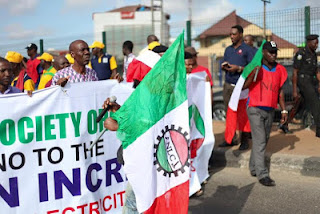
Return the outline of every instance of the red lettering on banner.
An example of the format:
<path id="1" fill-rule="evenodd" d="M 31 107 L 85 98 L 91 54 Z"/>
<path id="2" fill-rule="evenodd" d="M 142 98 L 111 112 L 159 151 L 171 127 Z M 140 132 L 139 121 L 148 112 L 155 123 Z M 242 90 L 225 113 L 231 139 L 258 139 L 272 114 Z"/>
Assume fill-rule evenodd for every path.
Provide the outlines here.
<path id="1" fill-rule="evenodd" d="M 80 205 L 73 207 L 67 207 L 63 209 L 59 209 L 48 211 L 47 210 L 47 214 L 55 214 L 53 213 L 66 214 L 77 213 L 80 211 L 81 214 L 101 214 L 102 211 L 107 212 L 113 209 L 117 209 L 117 207 L 123 207 L 124 205 L 124 197 L 125 191 L 120 191 L 122 192 L 118 192 L 111 195 L 107 195 L 102 199 L 100 199 L 96 201 L 85 204 Z"/>
<path id="2" fill-rule="evenodd" d="M 60 211 L 58 210 L 51 210 L 53 211 L 48 211 L 47 214 L 59 213 L 58 212 Z"/>
<path id="3" fill-rule="evenodd" d="M 77 209 L 81 209 L 81 214 L 85 214 L 84 209 L 84 208 L 89 205 L 86 204 L 82 204 L 84 205 L 77 206 Z"/>
<path id="4" fill-rule="evenodd" d="M 114 208 L 117 208 L 116 198 L 116 194 L 113 194 L 114 204 Z"/>
<path id="5" fill-rule="evenodd" d="M 94 213 L 99 214 L 100 214 L 99 209 L 98 211 L 99 207 L 99 204 L 97 200 L 96 202 L 94 202 L 90 203 L 90 212 L 88 213 L 93 214 L 93 212 L 94 210 Z M 97 205 L 97 207 L 95 208 L 92 207 L 95 205 Z"/>
<path id="6" fill-rule="evenodd" d="M 125 191 L 121 191 L 123 192 L 118 192 L 117 195 L 120 195 L 120 205 L 123 206 L 123 194 L 125 194 Z"/>
<path id="7" fill-rule="evenodd" d="M 75 210 L 75 209 L 71 207 L 68 207 L 64 209 L 62 213 L 62 214 L 66 214 L 67 211 L 71 211 L 74 212 Z"/>
<path id="8" fill-rule="evenodd" d="M 108 211 L 111 210 L 112 206 L 111 204 L 107 209 L 105 206 L 105 200 L 107 199 L 111 200 L 111 197 L 110 196 L 106 196 L 103 200 L 103 205 L 102 203 L 104 211 Z"/>
<path id="9" fill-rule="evenodd" d="M 133 12 L 121 12 L 121 19 L 134 19 L 135 15 L 135 13 Z"/>

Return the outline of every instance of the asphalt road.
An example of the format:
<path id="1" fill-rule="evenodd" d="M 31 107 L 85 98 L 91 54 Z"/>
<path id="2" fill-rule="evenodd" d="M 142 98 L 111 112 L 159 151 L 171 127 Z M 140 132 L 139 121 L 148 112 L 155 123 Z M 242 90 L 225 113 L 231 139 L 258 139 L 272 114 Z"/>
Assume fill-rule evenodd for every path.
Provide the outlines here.
<path id="1" fill-rule="evenodd" d="M 249 214 L 299 214 L 320 214 L 320 178 L 303 176 L 292 172 L 276 171 L 271 171 L 271 177 L 276 183 L 276 187 L 266 187 L 261 185 L 256 178 L 250 176 L 248 169 L 234 168 L 225 168 L 221 169 L 217 169 L 213 172 L 211 177 L 205 187 L 204 195 L 199 197 L 191 197 L 189 205 L 189 214 Z"/>

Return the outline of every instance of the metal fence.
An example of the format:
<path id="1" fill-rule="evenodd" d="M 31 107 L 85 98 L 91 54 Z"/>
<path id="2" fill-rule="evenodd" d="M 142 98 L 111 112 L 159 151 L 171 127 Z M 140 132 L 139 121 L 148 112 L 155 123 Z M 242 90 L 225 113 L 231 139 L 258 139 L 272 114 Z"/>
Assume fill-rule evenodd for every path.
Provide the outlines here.
<path id="1" fill-rule="evenodd" d="M 193 20 L 191 26 L 191 34 L 192 44 L 198 51 L 198 61 L 203 65 L 210 69 L 215 79 L 216 86 L 222 86 L 224 73 L 220 69 L 220 60 L 223 56 L 225 48 L 231 44 L 231 40 L 229 34 L 232 26 L 238 24 L 242 25 L 244 29 L 244 35 L 250 34 L 254 36 L 255 41 L 254 45 L 258 48 L 264 38 L 263 23 L 263 13 L 245 14 L 238 14 L 234 11 L 228 15 L 211 20 Z M 298 48 L 305 45 L 305 35 L 310 34 L 320 34 L 320 8 L 315 8 L 305 7 L 305 8 L 271 11 L 266 13 L 266 35 L 267 39 L 276 41 L 280 49 L 278 53 L 278 61 L 287 65 L 292 63 L 292 59 Z M 171 36 L 174 37 L 180 32 L 182 25 L 171 23 Z M 182 27 L 186 29 L 186 25 Z"/>

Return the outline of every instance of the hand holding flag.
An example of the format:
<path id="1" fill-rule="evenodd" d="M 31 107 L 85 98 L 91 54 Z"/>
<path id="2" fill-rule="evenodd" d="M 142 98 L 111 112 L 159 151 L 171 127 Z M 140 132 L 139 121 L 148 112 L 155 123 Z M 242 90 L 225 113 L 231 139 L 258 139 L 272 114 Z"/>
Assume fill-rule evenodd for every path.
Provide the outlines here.
<path id="1" fill-rule="evenodd" d="M 260 70 L 263 55 L 262 50 L 263 46 L 266 41 L 264 40 L 255 55 L 251 62 L 245 67 L 242 73 L 237 82 L 230 99 L 228 106 L 226 122 L 225 139 L 226 143 L 231 143 L 237 128 L 242 131 L 250 132 L 250 125 L 248 121 L 248 118 L 245 111 L 246 101 L 248 94 L 248 89 L 243 90 L 244 83 L 247 78 L 251 73 L 251 72 L 255 72 L 254 81 L 256 80 L 258 74 L 259 68 Z M 238 101 L 243 100 L 240 102 Z M 238 125 L 239 122 L 239 127 Z"/>
<path id="2" fill-rule="evenodd" d="M 188 105 L 186 89 L 186 71 L 184 61 L 184 34 L 182 33 L 176 40 L 152 69 L 147 74 L 133 93 L 116 113 L 110 116 L 120 124 L 116 135 L 122 142 L 123 150 L 124 166 L 124 170 L 135 195 L 137 207 L 139 213 L 150 213 L 185 214 L 188 212 L 189 192 L 189 155 L 188 146 L 189 136 Z"/>

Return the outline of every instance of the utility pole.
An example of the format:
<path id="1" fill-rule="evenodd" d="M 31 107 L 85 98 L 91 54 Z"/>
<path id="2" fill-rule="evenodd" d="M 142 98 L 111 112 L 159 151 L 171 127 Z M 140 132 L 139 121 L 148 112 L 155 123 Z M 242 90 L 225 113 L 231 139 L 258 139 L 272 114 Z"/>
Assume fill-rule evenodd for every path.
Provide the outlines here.
<path id="1" fill-rule="evenodd" d="M 310 35 L 310 6 L 306 6 L 304 11 L 305 17 L 305 37 L 309 35 Z"/>
<path id="2" fill-rule="evenodd" d="M 188 46 L 192 46 L 191 37 L 192 20 L 192 0 L 188 0 L 188 10 L 189 8 L 188 21 L 186 23 L 187 33 L 186 31 L 187 35 L 187 44 Z"/>
<path id="3" fill-rule="evenodd" d="M 164 39 L 165 36 L 164 35 L 164 18 L 163 20 L 164 15 L 164 11 L 163 8 L 164 10 L 163 4 L 163 0 L 160 0 L 159 2 L 160 6 L 159 4 L 161 12 L 161 13 L 160 17 L 161 15 L 160 21 L 161 19 L 160 24 L 160 32 L 161 40 L 162 42 L 166 41 Z"/>
<path id="4" fill-rule="evenodd" d="M 266 40 L 266 3 L 271 3 L 271 0 L 260 0 L 263 1 L 264 5 L 264 12 L 263 17 L 264 15 L 263 20 L 264 18 L 263 23 L 263 34 L 265 35 L 263 35 Z"/>
<path id="5" fill-rule="evenodd" d="M 189 5 L 188 3 L 189 15 L 188 13 L 189 17 L 189 20 L 191 23 L 192 19 L 192 0 L 188 0 Z"/>
<path id="6" fill-rule="evenodd" d="M 151 9 L 152 23 L 152 34 L 155 34 L 154 19 L 154 5 L 153 0 L 151 0 Z"/>
<path id="7" fill-rule="evenodd" d="M 152 33 L 155 34 L 156 34 L 156 29 L 155 22 L 159 23 L 159 25 L 157 25 L 157 30 L 159 26 L 160 27 L 159 31 L 160 40 L 163 40 L 164 36 L 164 31 L 163 27 L 164 23 L 163 16 L 164 16 L 163 5 L 163 0 L 151 0 L 151 7 L 152 25 Z M 157 14 L 157 20 L 155 17 L 155 11 L 160 12 L 160 18 Z"/>

